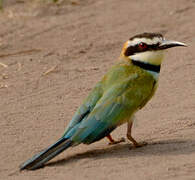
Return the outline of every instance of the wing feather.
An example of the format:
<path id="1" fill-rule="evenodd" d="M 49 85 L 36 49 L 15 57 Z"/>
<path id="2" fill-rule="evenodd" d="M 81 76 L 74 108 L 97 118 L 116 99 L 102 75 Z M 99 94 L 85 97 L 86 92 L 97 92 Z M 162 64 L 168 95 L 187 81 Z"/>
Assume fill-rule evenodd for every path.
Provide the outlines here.
<path id="1" fill-rule="evenodd" d="M 68 138 L 71 136 L 76 129 L 80 123 L 82 121 L 86 118 L 93 109 L 96 104 L 101 97 L 103 93 L 102 91 L 101 82 L 99 82 L 91 92 L 88 97 L 84 100 L 83 104 L 81 105 L 75 113 L 72 119 L 66 128 L 64 134 L 62 135 Z"/>

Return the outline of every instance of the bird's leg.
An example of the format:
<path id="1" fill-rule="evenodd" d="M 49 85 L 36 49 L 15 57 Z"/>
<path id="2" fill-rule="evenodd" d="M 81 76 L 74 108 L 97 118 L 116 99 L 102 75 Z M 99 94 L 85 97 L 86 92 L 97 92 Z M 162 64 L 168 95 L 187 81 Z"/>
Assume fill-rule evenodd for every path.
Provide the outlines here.
<path id="1" fill-rule="evenodd" d="M 110 142 L 109 145 L 117 144 L 123 142 L 125 142 L 125 140 L 126 139 L 122 138 L 116 141 L 112 138 L 110 134 L 106 136 Z"/>
<path id="2" fill-rule="evenodd" d="M 139 143 L 131 136 L 131 132 L 133 123 L 133 121 L 129 121 L 128 123 L 127 130 L 127 138 L 133 143 L 134 147 L 137 147 L 135 148 L 140 147 L 141 147 L 147 144 L 145 143 Z"/>

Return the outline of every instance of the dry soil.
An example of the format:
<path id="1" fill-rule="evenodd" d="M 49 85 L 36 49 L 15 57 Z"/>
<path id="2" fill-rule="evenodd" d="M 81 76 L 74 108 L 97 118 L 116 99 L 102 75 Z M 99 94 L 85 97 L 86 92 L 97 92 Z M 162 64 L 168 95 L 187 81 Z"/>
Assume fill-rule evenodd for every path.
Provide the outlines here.
<path id="1" fill-rule="evenodd" d="M 19 0 L 7 0 L 4 4 L 4 9 L 0 13 L 0 143 L 0 179 L 29 180 L 41 180 L 45 179 L 58 180 L 64 179 L 68 180 L 79 179 L 116 180 L 121 179 L 126 180 L 195 180 L 195 174 L 195 58 L 195 0 L 97 0 L 83 0 L 59 2 L 58 4 L 48 3 L 42 3 L 38 0 L 29 1 Z M 188 48 L 177 48 L 169 50 L 163 63 L 158 90 L 155 96 L 146 107 L 137 113 L 136 120 L 133 131 L 133 136 L 139 141 L 147 141 L 148 145 L 138 149 L 133 149 L 130 143 L 126 142 L 118 145 L 108 146 L 106 138 L 89 146 L 82 145 L 68 150 L 49 162 L 45 167 L 35 171 L 27 171 L 19 172 L 18 166 L 33 155 L 57 140 L 62 134 L 66 126 L 77 108 L 96 83 L 117 60 L 124 42 L 136 33 L 147 32 L 162 32 L 166 38 L 184 42 L 188 44 Z M 125 124 L 112 133 L 114 138 L 119 138 L 127 133 Z"/>

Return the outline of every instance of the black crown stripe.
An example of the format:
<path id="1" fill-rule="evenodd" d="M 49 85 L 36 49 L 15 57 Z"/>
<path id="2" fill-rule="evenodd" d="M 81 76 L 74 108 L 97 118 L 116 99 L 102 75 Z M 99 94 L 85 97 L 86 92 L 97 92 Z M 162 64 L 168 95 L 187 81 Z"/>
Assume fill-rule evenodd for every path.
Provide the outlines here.
<path id="1" fill-rule="evenodd" d="M 129 40 L 132 40 L 136 38 L 143 38 L 152 39 L 156 37 L 161 38 L 163 38 L 163 35 L 159 33 L 155 33 L 143 32 L 145 33 L 138 34 L 130 38 Z"/>

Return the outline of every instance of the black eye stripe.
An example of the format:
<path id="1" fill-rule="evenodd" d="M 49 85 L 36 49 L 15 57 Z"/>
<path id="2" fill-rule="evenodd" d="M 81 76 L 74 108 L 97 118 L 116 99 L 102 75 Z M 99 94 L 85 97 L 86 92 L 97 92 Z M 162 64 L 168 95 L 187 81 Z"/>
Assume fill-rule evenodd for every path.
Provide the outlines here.
<path id="1" fill-rule="evenodd" d="M 160 43 L 155 44 L 151 45 L 149 45 L 145 43 L 144 43 L 146 46 L 146 48 L 143 48 L 143 49 L 139 47 L 139 44 L 137 44 L 133 46 L 129 46 L 126 50 L 124 54 L 126 55 L 124 56 L 130 56 L 140 52 L 150 51 L 157 50 L 159 49 L 159 45 Z"/>
<path id="2" fill-rule="evenodd" d="M 126 55 L 124 56 L 129 56 L 135 54 L 137 52 L 141 52 L 137 50 L 139 50 L 139 49 L 138 45 L 134 45 L 136 46 L 129 46 L 126 50 L 124 54 Z"/>

